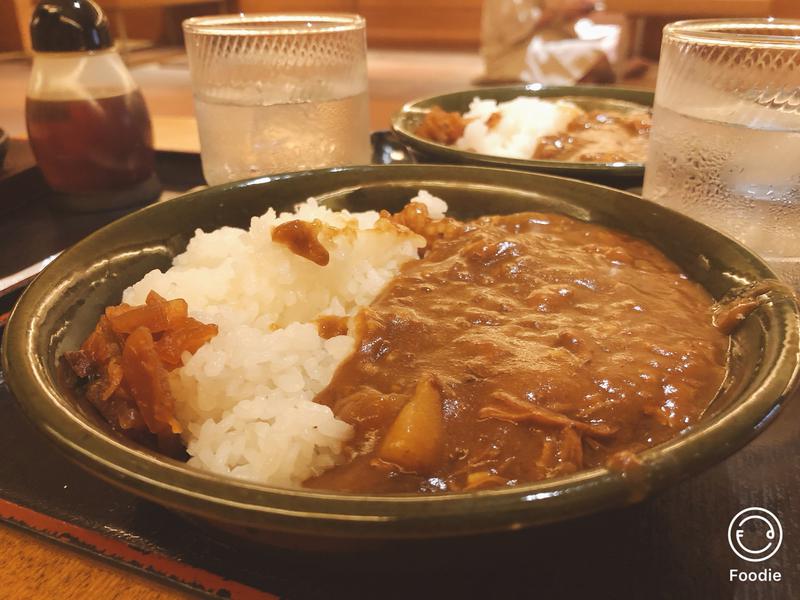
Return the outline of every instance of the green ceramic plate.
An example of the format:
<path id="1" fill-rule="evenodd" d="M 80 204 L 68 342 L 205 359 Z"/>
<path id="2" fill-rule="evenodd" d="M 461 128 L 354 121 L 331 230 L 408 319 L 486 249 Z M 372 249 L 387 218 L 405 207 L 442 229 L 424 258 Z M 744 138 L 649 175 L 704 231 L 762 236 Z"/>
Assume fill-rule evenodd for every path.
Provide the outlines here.
<path id="1" fill-rule="evenodd" d="M 638 501 L 656 490 L 707 467 L 740 448 L 767 424 L 798 380 L 800 314 L 793 296 L 775 297 L 752 314 L 734 336 L 730 375 L 704 420 L 670 442 L 641 454 L 644 466 L 636 479 L 598 468 L 565 477 L 507 489 L 428 496 L 373 496 L 268 488 L 198 471 L 116 437 L 89 407 L 70 398 L 56 381 L 56 358 L 65 350 L 76 348 L 92 328 L 105 305 L 119 303 L 122 290 L 153 268 L 166 268 L 197 228 L 208 230 L 224 225 L 247 226 L 250 217 L 273 207 L 281 211 L 313 194 L 331 206 L 356 210 L 385 208 L 398 210 L 420 187 L 446 199 L 454 215 L 463 218 L 541 208 L 612 226 L 652 241 L 717 298 L 736 286 L 775 276 L 757 256 L 718 232 L 671 211 L 624 192 L 573 180 L 517 171 L 455 166 L 400 165 L 344 168 L 280 175 L 215 187 L 146 208 L 110 224 L 63 253 L 27 289 L 13 313 L 4 336 L 3 359 L 8 382 L 25 413 L 73 459 L 111 483 L 172 508 L 251 535 L 290 536 L 291 541 L 439 537 L 510 529 L 560 520 Z"/>
<path id="2" fill-rule="evenodd" d="M 414 132 L 431 106 L 439 106 L 447 111 L 466 112 L 470 103 L 476 96 L 501 102 L 524 96 L 553 98 L 568 97 L 574 98 L 577 104 L 587 110 L 603 108 L 611 108 L 624 112 L 641 109 L 641 105 L 653 107 L 653 93 L 641 90 L 593 86 L 543 86 L 539 84 L 472 89 L 413 101 L 405 104 L 392 120 L 392 127 L 401 140 L 419 154 L 425 162 L 502 167 L 534 171 L 623 186 L 641 185 L 644 172 L 644 163 L 578 163 L 548 160 L 526 160 L 494 156 L 461 150 L 418 137 Z"/>

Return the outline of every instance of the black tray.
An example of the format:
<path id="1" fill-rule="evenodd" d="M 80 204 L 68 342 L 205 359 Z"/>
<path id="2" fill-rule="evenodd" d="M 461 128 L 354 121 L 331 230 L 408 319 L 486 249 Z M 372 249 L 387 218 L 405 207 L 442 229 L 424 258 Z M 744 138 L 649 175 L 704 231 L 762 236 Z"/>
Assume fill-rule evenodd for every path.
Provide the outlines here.
<path id="1" fill-rule="evenodd" d="M 329 598 L 378 598 L 463 597 L 474 598 L 696 598 L 787 599 L 800 597 L 800 467 L 800 439 L 796 425 L 800 420 L 800 402 L 792 401 L 766 432 L 740 452 L 700 476 L 690 479 L 641 504 L 561 524 L 459 543 L 431 542 L 425 558 L 402 556 L 402 548 L 363 556 L 302 554 L 262 545 L 255 547 L 192 522 L 157 505 L 113 488 L 68 461 L 22 415 L 0 377 L 0 519 L 157 579 L 201 594 L 239 598 Z M 3 270 L 27 265 L 65 247 L 116 216 L 75 217 L 47 209 L 43 193 L 29 172 L 24 186 L 6 201 L 18 202 L 15 208 L 0 211 L 0 240 Z M 748 563 L 734 556 L 728 542 L 728 524 L 737 511 L 757 505 L 775 512 L 783 524 L 783 545 L 775 556 L 763 563 Z M 198 156 L 190 154 L 158 153 L 158 170 L 166 189 L 177 193 L 203 183 Z M 781 572 L 780 582 L 731 582 L 729 570 Z M 379 162 L 390 162 L 392 152 L 400 152 L 384 134 L 377 134 L 375 146 Z"/>

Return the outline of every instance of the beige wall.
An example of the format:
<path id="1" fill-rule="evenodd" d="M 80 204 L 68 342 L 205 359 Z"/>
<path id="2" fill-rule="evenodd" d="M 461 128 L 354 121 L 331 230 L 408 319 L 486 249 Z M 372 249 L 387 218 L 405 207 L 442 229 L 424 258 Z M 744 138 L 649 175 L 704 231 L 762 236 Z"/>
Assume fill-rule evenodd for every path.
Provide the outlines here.
<path id="1" fill-rule="evenodd" d="M 16 19 L 16 12 L 13 2 L 0 2 L 0 52 L 18 50 L 22 48 L 22 44 Z"/>
<path id="2" fill-rule="evenodd" d="M 800 0 L 773 0 L 772 4 L 773 10 L 773 16 L 784 17 L 788 18 L 790 17 L 795 19 L 800 18 Z"/>
<path id="3" fill-rule="evenodd" d="M 369 43 L 371 47 L 459 48 L 475 48 L 478 44 L 481 0 L 228 0 L 229 4 L 247 12 L 301 12 L 305 11 L 356 12 L 367 18 Z M 215 5 L 199 3 L 195 5 L 171 8 L 138 8 L 125 12 L 125 21 L 129 38 L 176 42 L 180 20 L 195 15 L 215 13 L 219 10 Z M 17 50 L 22 47 L 14 9 L 14 2 L 0 0 L 0 51 Z M 772 15 L 800 18 L 800 0 L 771 0 Z M 648 55 L 657 55 L 660 21 L 653 19 L 653 25 L 649 27 L 647 39 L 654 41 L 646 51 Z M 667 17 L 664 21 L 675 20 Z M 104 0 L 98 0 L 102 6 Z"/>
<path id="4" fill-rule="evenodd" d="M 338 12 L 357 12 L 358 0 L 238 0 L 237 4 L 243 12 L 300 12 L 307 11 L 311 12 L 315 11 Z"/>
<path id="5" fill-rule="evenodd" d="M 330 11 L 355 12 L 364 16 L 367 21 L 367 33 L 370 46 L 375 47 L 393 46 L 423 48 L 474 48 L 478 46 L 479 36 L 481 0 L 265 0 L 238 0 L 240 8 L 245 12 L 302 11 Z"/>
<path id="6" fill-rule="evenodd" d="M 229 0 L 229 4 L 247 12 L 357 12 L 367 19 L 369 44 L 373 47 L 395 46 L 425 48 L 453 48 L 478 47 L 481 0 Z M 124 11 L 128 38 L 175 42 L 181 20 L 194 15 L 218 13 L 217 5 L 200 3 L 194 5 L 169 8 L 138 8 Z M 22 48 L 14 16 L 13 2 L 0 1 L 0 50 L 13 50 Z M 111 14 L 112 32 L 116 35 L 116 22 Z M 105 0 L 98 0 L 102 7 Z"/>
<path id="7" fill-rule="evenodd" d="M 157 7 L 141 8 L 126 10 L 124 14 L 125 25 L 128 37 L 132 39 L 141 39 L 154 41 L 160 41 L 164 35 L 165 9 Z M 117 28 L 112 15 L 109 14 L 111 25 L 112 34 L 116 37 L 118 35 Z M 102 6 L 102 0 L 98 3 Z"/>

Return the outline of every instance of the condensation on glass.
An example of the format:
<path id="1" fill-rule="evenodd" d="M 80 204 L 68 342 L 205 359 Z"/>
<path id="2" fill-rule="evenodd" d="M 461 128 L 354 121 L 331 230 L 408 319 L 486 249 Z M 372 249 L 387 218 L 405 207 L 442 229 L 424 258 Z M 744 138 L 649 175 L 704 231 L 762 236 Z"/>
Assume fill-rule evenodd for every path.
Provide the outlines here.
<path id="1" fill-rule="evenodd" d="M 364 19 L 356 15 L 232 15 L 192 18 L 183 23 L 190 66 L 195 109 L 198 123 L 204 175 L 209 184 L 214 184 L 267 174 L 324 167 L 368 163 L 370 158 L 365 29 Z"/>
<path id="2" fill-rule="evenodd" d="M 667 26 L 664 31 L 650 144 L 645 176 L 644 196 L 705 222 L 729 234 L 760 253 L 782 277 L 800 289 L 800 67 L 800 21 L 753 19 L 682 21 Z"/>

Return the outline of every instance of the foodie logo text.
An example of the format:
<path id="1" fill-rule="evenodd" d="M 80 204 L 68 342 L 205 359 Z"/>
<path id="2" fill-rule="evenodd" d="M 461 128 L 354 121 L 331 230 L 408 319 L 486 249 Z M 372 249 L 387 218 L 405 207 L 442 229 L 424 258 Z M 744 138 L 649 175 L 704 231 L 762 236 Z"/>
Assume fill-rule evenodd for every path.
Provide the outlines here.
<path id="1" fill-rule="evenodd" d="M 777 517 L 769 510 L 759 507 L 751 507 L 742 510 L 734 516 L 729 525 L 728 532 L 728 542 L 733 552 L 740 558 L 749 562 L 762 562 L 775 555 L 781 546 L 783 535 L 782 527 Z M 780 582 L 782 578 L 781 572 L 769 568 L 765 568 L 760 571 L 748 571 L 736 569 L 729 569 L 729 581 L 752 582 Z"/>
<path id="2" fill-rule="evenodd" d="M 731 548 L 735 554 L 744 560 L 751 562 L 762 562 L 773 556 L 781 546 L 783 535 L 781 524 L 777 517 L 769 510 L 759 507 L 750 507 L 742 510 L 734 516 L 729 525 L 728 532 L 728 540 Z"/>

